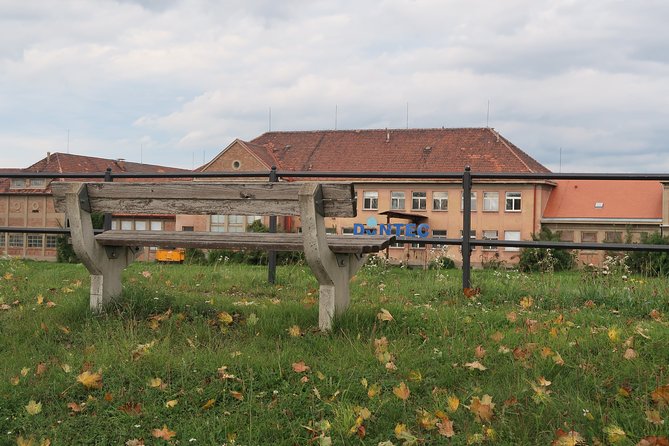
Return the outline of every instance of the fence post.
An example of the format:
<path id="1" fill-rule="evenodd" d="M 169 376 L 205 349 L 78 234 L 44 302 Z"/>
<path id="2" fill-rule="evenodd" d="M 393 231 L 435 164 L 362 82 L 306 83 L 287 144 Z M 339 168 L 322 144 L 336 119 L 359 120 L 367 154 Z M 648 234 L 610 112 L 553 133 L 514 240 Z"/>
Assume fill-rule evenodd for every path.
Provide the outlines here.
<path id="1" fill-rule="evenodd" d="M 461 247 L 462 255 L 462 283 L 463 289 L 470 288 L 471 286 L 470 278 L 471 270 L 471 247 L 470 243 L 471 229 L 471 191 L 472 187 L 471 174 L 471 170 L 470 166 L 466 166 L 463 175 L 463 222 L 462 243 Z"/>
<path id="2" fill-rule="evenodd" d="M 277 256 L 276 251 L 268 251 L 268 281 L 271 285 L 275 283 L 276 273 L 276 262 Z M 269 233 L 276 233 L 277 227 L 277 216 L 269 216 Z M 276 166 L 272 166 L 269 176 L 269 182 L 271 183 L 278 182 L 278 177 L 277 175 Z"/>
<path id="3" fill-rule="evenodd" d="M 110 213 L 105 213 L 104 215 L 103 226 L 103 231 L 106 231 L 111 230 L 112 224 L 112 214 Z M 107 182 L 112 182 L 113 180 L 112 175 L 111 177 L 112 169 L 108 167 L 105 172 L 104 181 Z"/>

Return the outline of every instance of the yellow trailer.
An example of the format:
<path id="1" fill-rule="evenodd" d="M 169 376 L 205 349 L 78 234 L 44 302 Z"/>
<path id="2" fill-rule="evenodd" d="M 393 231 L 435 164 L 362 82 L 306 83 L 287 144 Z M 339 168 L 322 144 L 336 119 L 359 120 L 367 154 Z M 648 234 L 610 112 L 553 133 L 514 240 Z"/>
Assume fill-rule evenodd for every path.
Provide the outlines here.
<path id="1" fill-rule="evenodd" d="M 165 248 L 158 248 L 155 255 L 155 259 L 157 262 L 174 263 L 183 263 L 185 256 L 185 250 L 182 248 L 171 249 Z"/>

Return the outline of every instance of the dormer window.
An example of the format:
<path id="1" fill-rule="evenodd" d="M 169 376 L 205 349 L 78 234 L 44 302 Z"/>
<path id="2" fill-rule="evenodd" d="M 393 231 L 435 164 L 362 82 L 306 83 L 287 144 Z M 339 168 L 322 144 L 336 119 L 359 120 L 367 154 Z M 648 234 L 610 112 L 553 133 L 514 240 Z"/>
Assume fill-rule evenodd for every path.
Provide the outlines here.
<path id="1" fill-rule="evenodd" d="M 10 188 L 13 189 L 25 189 L 26 187 L 26 179 L 22 178 L 12 178 L 10 181 Z"/>
<path id="2" fill-rule="evenodd" d="M 31 178 L 30 181 L 30 188 L 38 189 L 40 188 L 44 188 L 46 185 L 46 179 L 44 178 Z"/>
<path id="3" fill-rule="evenodd" d="M 604 207 L 604 203 L 602 202 L 596 202 L 595 204 L 595 208 L 598 209 L 600 209 Z"/>

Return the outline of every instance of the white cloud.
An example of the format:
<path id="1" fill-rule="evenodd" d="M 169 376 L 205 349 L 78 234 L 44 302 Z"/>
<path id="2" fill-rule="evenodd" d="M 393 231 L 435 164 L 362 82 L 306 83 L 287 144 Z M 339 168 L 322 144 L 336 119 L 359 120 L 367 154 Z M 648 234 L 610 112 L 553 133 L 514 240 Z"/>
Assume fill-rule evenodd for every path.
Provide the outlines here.
<path id="1" fill-rule="evenodd" d="M 379 2 L 277 1 L 150 0 L 94 1 L 73 0 L 54 3 L 0 2 L 0 23 L 5 37 L 0 44 L 0 165 L 28 165 L 42 157 L 45 150 L 61 146 L 68 128 L 83 144 L 70 146 L 76 152 L 190 167 L 203 151 L 211 157 L 236 137 L 251 138 L 268 129 L 268 110 L 271 106 L 273 130 L 334 128 L 336 105 L 338 128 L 405 127 L 407 102 L 411 127 L 442 127 L 484 126 L 490 99 L 490 125 L 547 166 L 559 168 L 559 148 L 563 147 L 563 169 L 652 171 L 669 167 L 657 159 L 663 153 L 669 106 L 669 57 L 664 47 L 669 31 L 662 21 L 669 15 L 669 4 L 660 0 L 647 0 L 640 4 L 614 1 L 530 0 L 490 1 L 386 0 Z M 579 154 L 579 161 L 564 162 L 567 153 Z"/>

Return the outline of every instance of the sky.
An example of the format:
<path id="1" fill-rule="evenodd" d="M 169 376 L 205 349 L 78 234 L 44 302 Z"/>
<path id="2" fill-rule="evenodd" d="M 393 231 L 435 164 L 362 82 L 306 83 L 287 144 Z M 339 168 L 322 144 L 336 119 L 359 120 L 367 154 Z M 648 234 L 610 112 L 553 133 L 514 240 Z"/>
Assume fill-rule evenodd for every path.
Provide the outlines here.
<path id="1" fill-rule="evenodd" d="M 278 0 L 60 0 L 56 2 L 0 0 L 0 168 L 26 167 L 46 156 L 46 152 L 62 152 L 187 168 L 204 165 L 236 138 L 249 140 L 267 131 L 341 129 L 476 127 L 492 127 L 554 172 L 669 172 L 669 26 L 669 3 L 665 0 L 458 0 Z"/>

